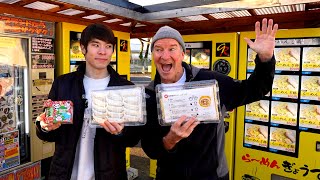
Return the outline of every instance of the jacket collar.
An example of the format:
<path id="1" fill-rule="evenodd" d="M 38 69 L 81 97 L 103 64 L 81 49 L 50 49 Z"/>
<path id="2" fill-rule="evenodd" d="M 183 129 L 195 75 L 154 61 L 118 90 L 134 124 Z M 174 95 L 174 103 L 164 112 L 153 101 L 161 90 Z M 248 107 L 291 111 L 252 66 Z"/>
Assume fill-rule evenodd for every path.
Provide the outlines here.
<path id="1" fill-rule="evenodd" d="M 119 82 L 119 77 L 120 77 L 118 73 L 109 65 L 107 67 L 108 72 L 110 76 L 110 79 L 108 87 L 110 85 L 114 85 L 118 83 L 116 82 Z M 81 63 L 78 67 L 76 73 L 81 77 L 83 77 L 79 79 L 83 80 L 85 74 L 86 68 L 86 63 L 84 62 L 85 63 Z"/>

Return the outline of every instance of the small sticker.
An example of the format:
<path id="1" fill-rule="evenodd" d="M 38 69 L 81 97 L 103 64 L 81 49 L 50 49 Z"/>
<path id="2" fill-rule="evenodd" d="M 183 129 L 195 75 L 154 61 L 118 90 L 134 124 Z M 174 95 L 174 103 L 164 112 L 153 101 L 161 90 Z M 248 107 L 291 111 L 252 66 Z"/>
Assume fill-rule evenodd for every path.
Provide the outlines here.
<path id="1" fill-rule="evenodd" d="M 216 43 L 216 57 L 230 57 L 230 43 L 228 42 L 226 43 Z"/>
<path id="2" fill-rule="evenodd" d="M 229 62 L 227 60 L 223 59 L 218 59 L 213 65 L 213 70 L 214 70 L 223 74 L 227 75 L 229 74 L 231 70 L 231 66 Z"/>
<path id="3" fill-rule="evenodd" d="M 120 51 L 125 52 L 129 51 L 128 50 L 128 41 L 126 40 L 120 40 Z"/>
<path id="4" fill-rule="evenodd" d="M 199 103 L 201 107 L 209 107 L 211 103 L 211 98 L 208 96 L 201 96 L 199 100 Z"/>

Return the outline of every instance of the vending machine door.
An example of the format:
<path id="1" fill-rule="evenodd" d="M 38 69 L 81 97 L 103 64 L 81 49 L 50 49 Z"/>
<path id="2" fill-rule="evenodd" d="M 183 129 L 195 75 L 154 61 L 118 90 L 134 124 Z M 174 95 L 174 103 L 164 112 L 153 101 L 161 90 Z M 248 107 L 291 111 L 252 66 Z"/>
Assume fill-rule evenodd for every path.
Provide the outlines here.
<path id="1" fill-rule="evenodd" d="M 0 36 L 0 174 L 12 168 L 30 161 L 29 132 L 29 111 L 30 113 L 29 98 L 30 98 L 28 85 L 29 83 L 28 69 L 30 42 L 29 38 L 9 37 Z"/>
<path id="2" fill-rule="evenodd" d="M 235 170 L 234 179 L 320 179 L 319 171 L 320 155 L 316 147 L 320 137 L 320 86 L 319 82 L 320 76 L 320 28 L 316 29 L 307 29 L 281 30 L 277 32 L 274 54 L 276 60 L 275 69 L 275 74 L 271 91 L 259 101 L 248 104 L 237 109 L 237 130 L 235 154 Z M 238 75 L 240 79 L 247 79 L 253 74 L 255 65 L 254 59 L 256 55 L 254 51 L 250 49 L 244 41 L 244 36 L 253 40 L 255 36 L 254 32 L 244 32 L 240 34 L 239 71 Z"/>

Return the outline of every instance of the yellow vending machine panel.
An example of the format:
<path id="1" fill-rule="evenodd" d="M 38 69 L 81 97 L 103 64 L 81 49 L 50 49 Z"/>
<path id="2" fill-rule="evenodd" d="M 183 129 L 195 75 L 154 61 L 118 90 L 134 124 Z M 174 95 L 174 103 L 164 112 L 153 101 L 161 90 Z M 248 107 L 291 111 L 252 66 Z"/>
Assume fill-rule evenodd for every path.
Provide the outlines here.
<path id="1" fill-rule="evenodd" d="M 64 74 L 71 72 L 76 70 L 77 65 L 84 62 L 85 60 L 80 48 L 80 41 L 81 33 L 86 26 L 81 25 L 62 22 L 63 23 L 57 23 L 56 28 L 56 40 L 57 38 L 56 49 L 57 56 L 56 65 L 57 69 L 56 70 L 58 76 Z M 130 81 L 130 47 L 128 46 L 130 43 L 130 34 L 125 32 L 113 31 L 115 36 L 117 39 L 115 50 L 110 63 L 113 68 L 122 76 Z M 130 165 L 130 148 L 127 148 L 126 155 L 127 169 Z"/>
<path id="2" fill-rule="evenodd" d="M 183 38 L 185 42 L 186 47 L 186 51 L 184 61 L 197 67 L 220 72 L 229 76 L 233 78 L 237 78 L 237 74 L 238 44 L 238 37 L 237 33 L 222 33 L 218 34 L 210 34 L 188 35 L 184 35 Z M 228 112 L 225 118 L 226 132 L 226 138 L 225 151 L 227 158 L 230 175 L 233 172 L 234 156 L 235 125 L 235 109 L 234 111 Z M 156 174 L 156 161 L 151 159 L 150 168 L 150 176 L 155 178 Z M 155 67 L 153 62 L 152 64 L 152 79 L 155 74 Z"/>
<path id="3" fill-rule="evenodd" d="M 235 168 L 234 179 L 255 179 L 260 180 L 293 179 L 301 179 L 313 180 L 320 179 L 320 29 L 301 29 L 297 30 L 282 30 L 278 31 L 276 39 L 276 45 L 274 53 L 276 60 L 275 76 L 271 92 L 265 96 L 262 100 L 237 108 L 237 114 Z M 252 74 L 255 66 L 254 61 L 256 54 L 247 45 L 243 39 L 246 37 L 254 39 L 255 35 L 254 32 L 245 32 L 240 34 L 240 48 L 239 79 L 246 79 Z"/>

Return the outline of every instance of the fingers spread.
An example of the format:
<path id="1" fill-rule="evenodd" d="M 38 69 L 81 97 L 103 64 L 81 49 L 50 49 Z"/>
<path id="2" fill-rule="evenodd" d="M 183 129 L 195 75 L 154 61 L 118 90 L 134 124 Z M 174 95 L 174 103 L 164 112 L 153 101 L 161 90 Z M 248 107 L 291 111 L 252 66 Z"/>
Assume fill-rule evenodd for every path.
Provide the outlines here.
<path id="1" fill-rule="evenodd" d="M 262 21 L 262 34 L 266 34 L 267 32 L 267 20 L 265 17 Z"/>
<path id="2" fill-rule="evenodd" d="M 254 43 L 248 38 L 244 38 L 245 42 L 246 41 L 249 46 L 249 48 L 250 46 L 251 48 Z"/>
<path id="3" fill-rule="evenodd" d="M 269 36 L 272 32 L 273 24 L 273 20 L 271 19 L 270 18 L 268 24 L 267 29 L 267 33 Z"/>
<path id="4" fill-rule="evenodd" d="M 278 24 L 275 24 L 271 33 L 272 37 L 275 37 L 276 34 L 278 29 Z"/>
<path id="5" fill-rule="evenodd" d="M 255 24 L 255 28 L 256 38 L 257 40 L 257 38 L 260 34 L 260 23 L 258 20 Z"/>

